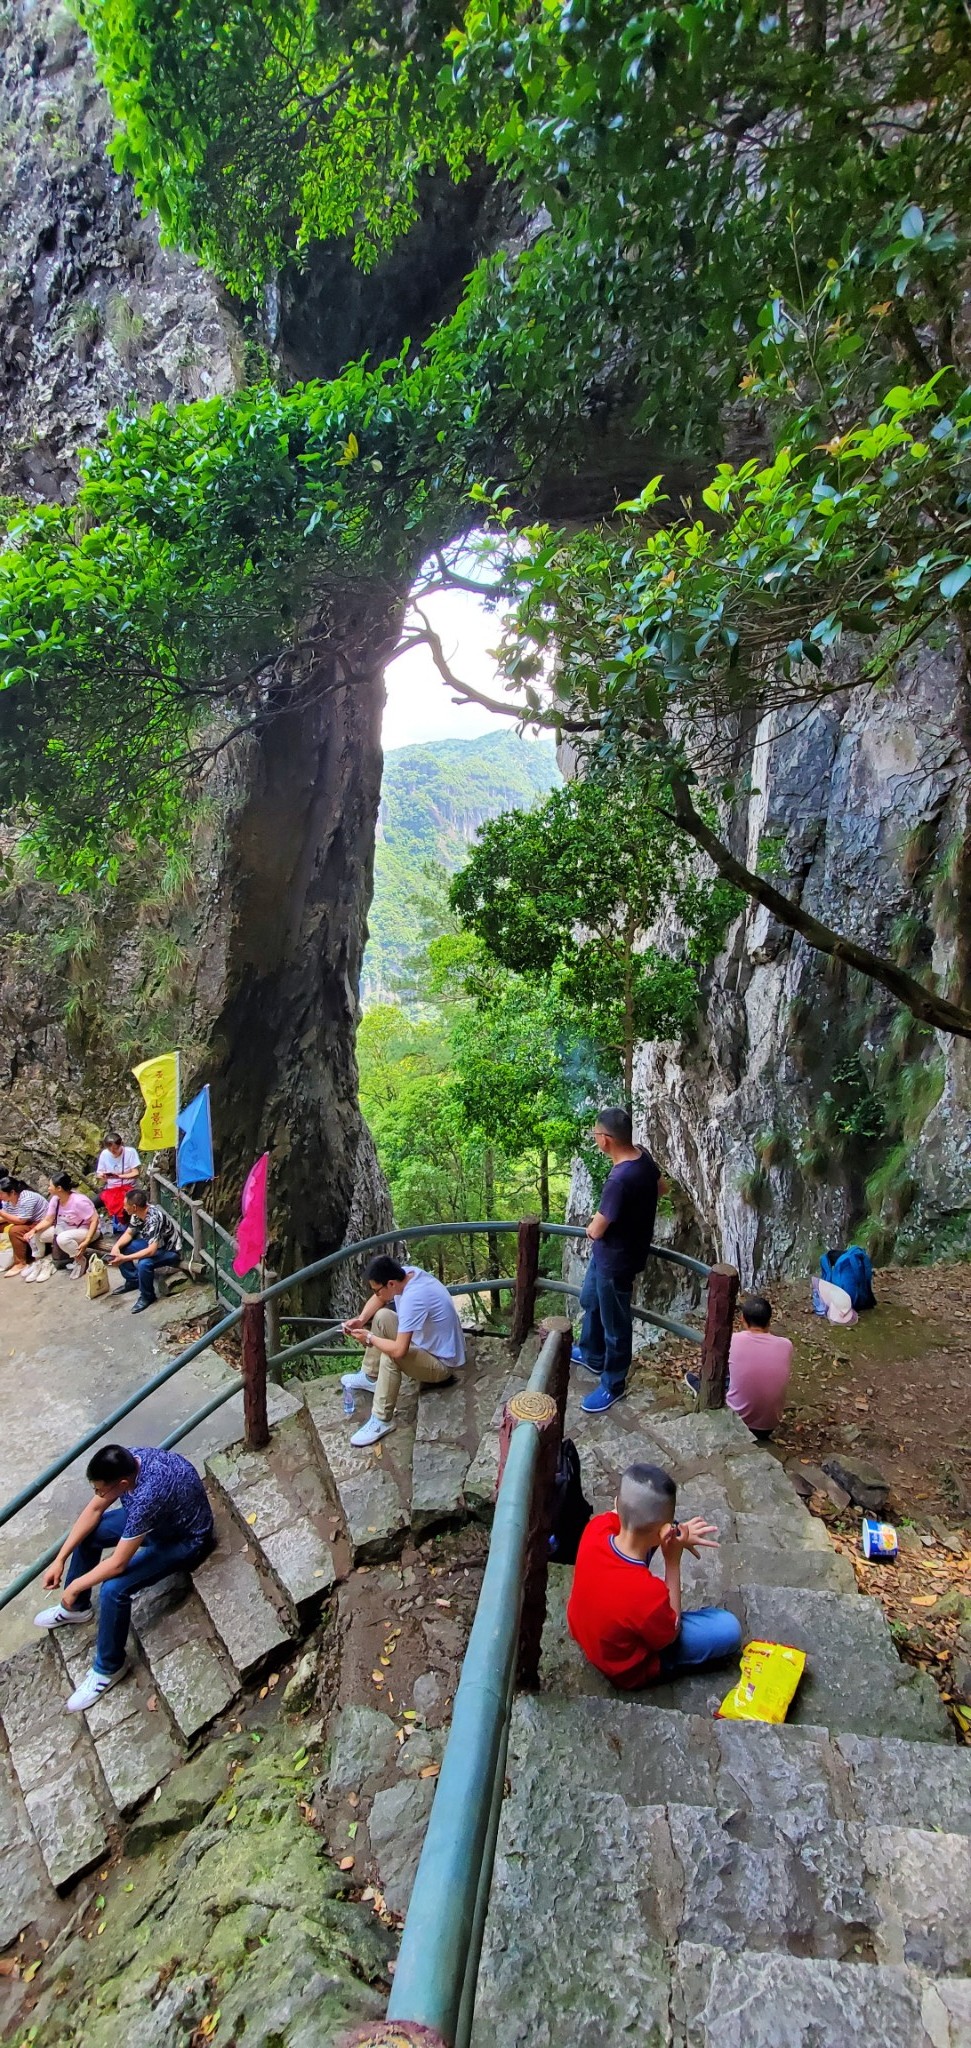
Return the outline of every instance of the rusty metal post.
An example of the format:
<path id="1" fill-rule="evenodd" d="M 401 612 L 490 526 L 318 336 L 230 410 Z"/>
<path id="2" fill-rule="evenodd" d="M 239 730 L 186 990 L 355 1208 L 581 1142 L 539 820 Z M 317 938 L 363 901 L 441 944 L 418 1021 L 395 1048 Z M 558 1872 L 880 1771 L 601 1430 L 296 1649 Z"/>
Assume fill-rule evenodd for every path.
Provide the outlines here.
<path id="1" fill-rule="evenodd" d="M 561 1439 L 565 1429 L 566 1411 L 570 1381 L 570 1369 L 573 1340 L 573 1325 L 568 1318 L 550 1317 L 544 1319 L 540 1325 L 540 1337 L 544 1340 L 551 1335 L 556 1335 L 559 1340 L 556 1361 L 546 1389 L 557 1403 Z"/>
<path id="2" fill-rule="evenodd" d="M 521 1690 L 538 1688 L 541 1645 L 546 1616 L 549 1551 L 556 1472 L 562 1435 L 559 1412 L 553 1395 L 525 1391 L 514 1396 L 505 1408 L 500 1434 L 499 1484 L 514 1431 L 522 1422 L 534 1425 L 541 1437 L 527 1535 L 523 1598 L 519 1638 L 516 1683 Z"/>
<path id="3" fill-rule="evenodd" d="M 265 1309 L 262 1299 L 247 1300 L 243 1307 L 242 1332 L 242 1366 L 245 1441 L 247 1450 L 260 1450 L 269 1443 L 269 1429 L 267 1415 L 267 1357 L 265 1333 Z"/>
<path id="4" fill-rule="evenodd" d="M 540 1218 L 527 1216 L 519 1222 L 517 1238 L 517 1257 L 510 1342 L 519 1347 L 524 1343 L 532 1328 L 539 1266 L 540 1235 Z"/>
<path id="5" fill-rule="evenodd" d="M 739 1290 L 739 1276 L 736 1268 L 720 1263 L 709 1269 L 706 1318 L 700 1365 L 699 1409 L 716 1409 L 725 1407 L 729 1352 L 733 1328 L 735 1308 Z"/>

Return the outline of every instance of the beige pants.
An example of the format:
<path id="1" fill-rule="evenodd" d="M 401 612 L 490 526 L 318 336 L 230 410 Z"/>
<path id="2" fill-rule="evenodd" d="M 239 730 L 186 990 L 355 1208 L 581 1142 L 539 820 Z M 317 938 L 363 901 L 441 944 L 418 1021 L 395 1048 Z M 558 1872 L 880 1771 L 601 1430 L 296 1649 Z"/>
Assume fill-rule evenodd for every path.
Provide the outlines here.
<path id="1" fill-rule="evenodd" d="M 76 1260 L 82 1245 L 87 1238 L 87 1229 L 72 1229 L 68 1227 L 55 1230 L 55 1226 L 51 1225 L 44 1229 L 36 1231 L 34 1243 L 53 1247 L 56 1240 L 57 1247 L 71 1260 Z"/>
<path id="2" fill-rule="evenodd" d="M 363 1369 L 376 1384 L 372 1414 L 382 1421 L 390 1421 L 393 1416 L 403 1375 L 423 1384 L 438 1384 L 450 1377 L 453 1368 L 426 1351 L 417 1348 L 412 1344 L 402 1360 L 396 1362 L 372 1345 L 365 1350 Z M 398 1332 L 398 1317 L 392 1309 L 382 1308 L 375 1312 L 371 1326 L 375 1334 L 388 1340 L 394 1339 Z"/>

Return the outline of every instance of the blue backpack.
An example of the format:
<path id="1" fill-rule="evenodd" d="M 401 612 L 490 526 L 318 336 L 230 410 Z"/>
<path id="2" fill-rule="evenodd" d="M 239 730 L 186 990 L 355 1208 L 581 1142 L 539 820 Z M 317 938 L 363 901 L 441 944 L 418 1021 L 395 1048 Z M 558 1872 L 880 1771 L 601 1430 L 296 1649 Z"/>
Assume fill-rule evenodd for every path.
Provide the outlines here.
<path id="1" fill-rule="evenodd" d="M 852 1245 L 840 1252 L 831 1251 L 820 1256 L 820 1269 L 822 1278 L 842 1288 L 849 1296 L 853 1307 L 859 1314 L 877 1306 L 872 1286 L 872 1263 L 866 1251 L 860 1246 Z"/>

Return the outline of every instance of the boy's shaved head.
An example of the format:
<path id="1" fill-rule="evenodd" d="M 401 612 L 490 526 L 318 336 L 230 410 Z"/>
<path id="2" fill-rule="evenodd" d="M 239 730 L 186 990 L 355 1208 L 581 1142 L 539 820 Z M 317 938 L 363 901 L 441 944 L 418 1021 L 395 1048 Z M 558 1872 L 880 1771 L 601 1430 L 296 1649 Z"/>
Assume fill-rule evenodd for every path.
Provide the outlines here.
<path id="1" fill-rule="evenodd" d="M 659 1466 L 636 1462 L 626 1469 L 620 1481 L 617 1499 L 617 1510 L 622 1527 L 635 1532 L 673 1519 L 676 1499 L 676 1486 L 670 1475 Z"/>

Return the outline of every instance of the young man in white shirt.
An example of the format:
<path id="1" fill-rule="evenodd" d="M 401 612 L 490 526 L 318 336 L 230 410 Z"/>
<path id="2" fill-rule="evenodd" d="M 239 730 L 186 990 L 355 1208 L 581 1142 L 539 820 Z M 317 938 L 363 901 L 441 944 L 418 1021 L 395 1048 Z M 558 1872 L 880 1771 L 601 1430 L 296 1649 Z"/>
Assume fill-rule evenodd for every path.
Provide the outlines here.
<path id="1" fill-rule="evenodd" d="M 372 1260 L 367 1273 L 373 1291 L 358 1316 L 343 1324 L 345 1334 L 366 1347 L 362 1370 L 341 1377 L 345 1390 L 374 1392 L 371 1418 L 350 1439 L 353 1446 L 366 1449 L 394 1428 L 393 1416 L 403 1374 L 425 1385 L 447 1385 L 466 1360 L 464 1336 L 451 1296 L 437 1278 L 419 1268 L 403 1266 L 389 1256 L 381 1255 Z"/>

